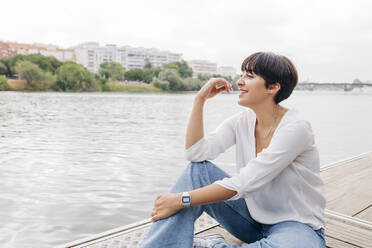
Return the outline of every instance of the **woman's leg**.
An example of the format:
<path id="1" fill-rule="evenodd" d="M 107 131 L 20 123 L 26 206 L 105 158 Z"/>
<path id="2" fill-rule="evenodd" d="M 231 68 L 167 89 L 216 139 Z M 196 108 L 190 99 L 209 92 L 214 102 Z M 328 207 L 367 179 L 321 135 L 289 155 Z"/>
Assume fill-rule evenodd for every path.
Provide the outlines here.
<path id="1" fill-rule="evenodd" d="M 315 231 L 309 226 L 305 224 L 299 222 L 293 221 L 286 221 L 271 225 L 263 225 L 263 230 L 265 237 L 260 240 L 253 243 L 240 245 L 231 245 L 224 242 L 216 243 L 212 248 L 325 248 L 326 246 L 324 238 L 324 229 L 320 229 Z"/>
<path id="2" fill-rule="evenodd" d="M 188 248 L 192 247 L 194 231 L 194 221 L 205 211 L 219 222 L 221 225 L 238 238 L 246 242 L 253 242 L 263 237 L 260 231 L 260 224 L 254 221 L 250 215 L 243 198 L 235 201 L 229 201 L 185 208 L 174 215 L 164 219 L 154 222 L 140 245 L 143 248 L 148 247 L 155 248 L 160 247 L 165 248 L 169 247 Z M 191 162 L 170 191 L 171 193 L 175 193 L 192 190 L 209 185 L 216 181 L 230 176 L 208 160 L 202 162 Z"/>

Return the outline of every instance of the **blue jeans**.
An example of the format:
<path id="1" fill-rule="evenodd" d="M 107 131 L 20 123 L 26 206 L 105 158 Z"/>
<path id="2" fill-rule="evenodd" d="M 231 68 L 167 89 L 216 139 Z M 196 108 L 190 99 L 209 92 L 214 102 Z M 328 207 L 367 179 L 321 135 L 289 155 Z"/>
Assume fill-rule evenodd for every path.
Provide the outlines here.
<path id="1" fill-rule="evenodd" d="M 141 248 L 191 248 L 193 243 L 194 227 L 195 220 L 205 211 L 225 228 L 226 230 L 245 243 L 240 246 L 235 244 L 217 243 L 212 247 L 219 248 L 291 248 L 325 248 L 324 229 L 314 230 L 308 225 L 294 221 L 286 221 L 271 225 L 262 224 L 254 220 L 251 216 L 248 210 L 244 198 L 232 201 L 227 201 L 184 208 L 174 215 L 164 219 L 154 222 L 140 245 Z M 172 193 L 176 193 L 188 191 L 209 185 L 216 181 L 231 176 L 209 161 L 203 161 L 201 162 L 191 162 L 170 191 Z"/>

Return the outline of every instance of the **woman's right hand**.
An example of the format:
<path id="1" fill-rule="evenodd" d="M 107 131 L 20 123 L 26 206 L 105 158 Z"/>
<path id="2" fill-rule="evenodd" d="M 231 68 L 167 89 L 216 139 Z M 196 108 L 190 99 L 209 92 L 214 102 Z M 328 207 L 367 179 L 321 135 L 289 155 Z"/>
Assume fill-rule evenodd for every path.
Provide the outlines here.
<path id="1" fill-rule="evenodd" d="M 233 91 L 232 85 L 223 78 L 210 78 L 208 82 L 204 84 L 197 94 L 197 98 L 198 97 L 205 101 L 209 98 L 211 98 L 223 91 L 226 90 L 226 92 L 230 93 L 230 91 Z M 218 88 L 217 87 L 218 84 L 222 84 L 223 85 Z"/>

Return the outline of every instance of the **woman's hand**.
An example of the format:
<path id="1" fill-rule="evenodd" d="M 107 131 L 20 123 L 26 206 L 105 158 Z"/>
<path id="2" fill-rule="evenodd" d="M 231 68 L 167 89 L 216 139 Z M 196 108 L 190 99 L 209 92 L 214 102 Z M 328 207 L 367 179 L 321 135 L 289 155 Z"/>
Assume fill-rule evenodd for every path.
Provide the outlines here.
<path id="1" fill-rule="evenodd" d="M 203 86 L 199 91 L 197 95 L 197 97 L 199 97 L 205 101 L 206 100 L 213 97 L 221 92 L 225 90 L 229 93 L 231 91 L 233 91 L 232 85 L 229 83 L 223 78 L 211 78 L 207 83 L 203 85 Z M 217 87 L 218 84 L 222 84 L 223 85 L 218 88 Z"/>
<path id="2" fill-rule="evenodd" d="M 151 214 L 152 217 L 152 221 L 155 221 L 166 218 L 174 214 L 183 208 L 181 201 L 181 199 L 182 193 L 172 194 L 174 193 L 167 193 L 165 194 L 159 195 L 155 200 L 155 202 L 153 210 Z"/>

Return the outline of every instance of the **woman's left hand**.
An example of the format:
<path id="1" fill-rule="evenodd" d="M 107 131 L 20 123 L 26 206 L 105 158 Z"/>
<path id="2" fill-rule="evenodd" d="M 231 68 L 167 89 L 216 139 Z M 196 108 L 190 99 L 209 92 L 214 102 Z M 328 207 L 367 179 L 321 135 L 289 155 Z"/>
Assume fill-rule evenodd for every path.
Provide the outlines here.
<path id="1" fill-rule="evenodd" d="M 153 210 L 151 214 L 152 218 L 152 221 L 155 221 L 166 218 L 174 214 L 183 208 L 181 201 L 181 199 L 182 193 L 176 193 L 178 194 L 170 193 L 165 193 L 167 194 L 162 194 L 158 196 L 155 200 L 155 202 Z"/>

